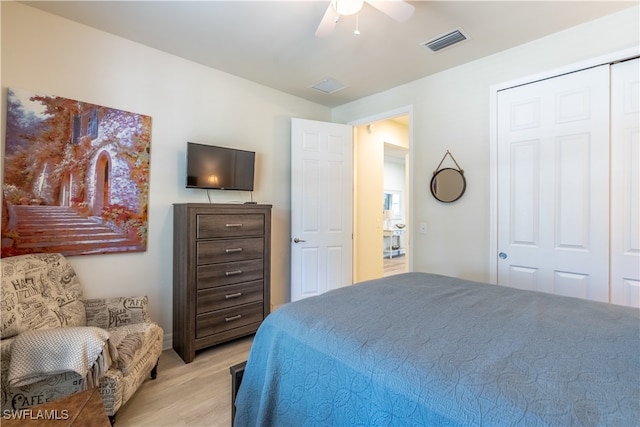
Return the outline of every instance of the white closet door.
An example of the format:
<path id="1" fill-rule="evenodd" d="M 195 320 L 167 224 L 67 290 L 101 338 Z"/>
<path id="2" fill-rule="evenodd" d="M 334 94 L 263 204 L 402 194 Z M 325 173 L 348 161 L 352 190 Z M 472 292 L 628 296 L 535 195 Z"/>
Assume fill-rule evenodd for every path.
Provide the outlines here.
<path id="1" fill-rule="evenodd" d="M 611 80 L 611 202 L 611 302 L 616 304 L 640 307 L 640 137 L 640 78 L 639 59 L 613 64 Z"/>
<path id="2" fill-rule="evenodd" d="M 609 298 L 609 65 L 565 75 L 501 91 L 498 95 L 498 237 L 498 284 L 508 286 L 607 302 Z"/>

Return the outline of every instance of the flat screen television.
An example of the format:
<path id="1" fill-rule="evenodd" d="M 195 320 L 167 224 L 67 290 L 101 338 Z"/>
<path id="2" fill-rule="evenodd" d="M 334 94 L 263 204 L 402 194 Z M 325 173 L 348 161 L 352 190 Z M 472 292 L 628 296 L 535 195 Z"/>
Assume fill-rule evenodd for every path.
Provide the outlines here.
<path id="1" fill-rule="evenodd" d="M 231 190 L 253 191 L 254 183 L 255 152 L 223 147 L 187 142 L 187 149 L 186 188 L 193 188 Z"/>

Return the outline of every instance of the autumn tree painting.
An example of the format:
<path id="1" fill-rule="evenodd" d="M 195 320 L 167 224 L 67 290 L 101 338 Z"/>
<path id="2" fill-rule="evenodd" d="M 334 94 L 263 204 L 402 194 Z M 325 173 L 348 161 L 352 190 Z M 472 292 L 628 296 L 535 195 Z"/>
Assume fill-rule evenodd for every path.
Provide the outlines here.
<path id="1" fill-rule="evenodd" d="M 16 89 L 8 89 L 3 191 L 2 200 L 2 257 L 37 252 L 58 252 L 69 255 L 139 251 L 146 251 L 147 238 L 151 124 L 151 117 L 55 96 L 46 96 Z"/>

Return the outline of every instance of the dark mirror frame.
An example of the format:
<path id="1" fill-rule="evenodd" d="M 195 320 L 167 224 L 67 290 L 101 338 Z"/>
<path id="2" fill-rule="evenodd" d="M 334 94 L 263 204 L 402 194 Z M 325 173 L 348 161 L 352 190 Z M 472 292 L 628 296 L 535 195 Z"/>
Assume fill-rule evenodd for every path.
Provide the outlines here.
<path id="1" fill-rule="evenodd" d="M 450 168 L 442 168 L 435 172 L 434 173 L 430 183 L 430 187 L 431 193 L 435 199 L 441 202 L 446 203 L 451 203 L 456 201 L 460 199 L 466 190 L 466 180 L 463 171 L 458 169 Z M 456 197 L 449 199 L 444 200 L 438 197 L 436 188 L 438 175 L 446 171 L 453 171 L 459 174 L 461 179 L 461 183 L 462 187 Z"/>

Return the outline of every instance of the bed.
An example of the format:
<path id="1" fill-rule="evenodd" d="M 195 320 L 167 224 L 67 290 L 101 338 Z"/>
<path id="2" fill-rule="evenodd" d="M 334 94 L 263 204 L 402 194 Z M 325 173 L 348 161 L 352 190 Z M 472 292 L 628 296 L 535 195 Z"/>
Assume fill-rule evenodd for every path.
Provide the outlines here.
<path id="1" fill-rule="evenodd" d="M 282 306 L 265 319 L 255 336 L 235 401 L 234 426 L 351 426 L 512 425 L 555 426 L 582 425 L 637 426 L 640 422 L 640 317 L 638 309 L 497 286 L 426 273 L 408 273 L 353 285 Z"/>

